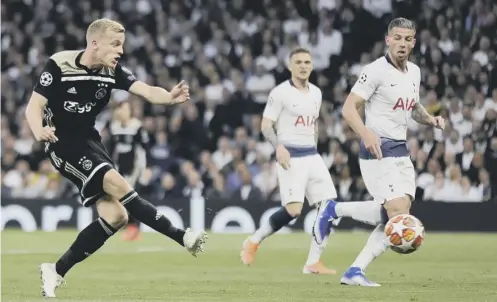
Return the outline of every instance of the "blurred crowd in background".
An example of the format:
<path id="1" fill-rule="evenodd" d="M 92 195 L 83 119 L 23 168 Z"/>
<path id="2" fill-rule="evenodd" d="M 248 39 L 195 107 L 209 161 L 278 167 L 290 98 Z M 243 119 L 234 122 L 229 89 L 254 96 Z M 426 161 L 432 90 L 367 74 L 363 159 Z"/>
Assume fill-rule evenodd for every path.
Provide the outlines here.
<path id="1" fill-rule="evenodd" d="M 58 0 L 25 0 L 20 1 L 1 1 L 1 32 L 2 69 L 1 84 L 1 192 L 3 197 L 36 198 L 74 197 L 74 188 L 57 173 L 43 154 L 41 144 L 35 142 L 25 119 L 24 110 L 40 71 L 47 59 L 55 52 L 85 48 L 85 29 L 95 19 L 105 17 L 120 21 L 127 29 L 124 58 L 121 63 L 133 71 L 139 80 L 168 89 L 180 80 L 188 81 L 192 98 L 190 103 L 174 107 L 154 106 L 123 91 L 114 91 L 111 103 L 129 101 L 135 117 L 142 121 L 151 138 L 148 154 L 148 166 L 139 179 L 138 191 L 158 199 L 197 195 L 243 201 L 279 201 L 273 147 L 265 141 L 260 131 L 261 116 L 270 90 L 290 76 L 286 68 L 289 50 L 297 46 L 308 47 L 312 53 L 315 71 L 310 80 L 323 90 L 318 147 L 333 177 L 341 200 L 366 200 L 370 198 L 361 178 L 358 163 L 359 139 L 341 118 L 341 107 L 363 66 L 386 53 L 384 38 L 388 22 L 399 15 L 414 20 L 417 25 L 417 43 L 410 60 L 421 66 L 422 78 L 420 100 L 430 113 L 446 117 L 446 131 L 433 130 L 412 122 L 409 126 L 409 148 L 417 173 L 417 199 L 453 202 L 497 200 L 497 2 L 490 0 L 292 0 Z M 113 118 L 112 105 L 98 117 L 97 125 L 105 143 L 109 138 L 107 124 Z"/>

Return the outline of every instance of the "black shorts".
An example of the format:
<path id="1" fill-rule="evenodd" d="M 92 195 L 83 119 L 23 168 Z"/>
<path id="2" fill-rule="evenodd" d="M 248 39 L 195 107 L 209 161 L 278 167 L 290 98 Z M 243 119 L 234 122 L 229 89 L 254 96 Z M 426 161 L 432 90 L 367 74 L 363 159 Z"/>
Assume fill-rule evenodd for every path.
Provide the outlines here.
<path id="1" fill-rule="evenodd" d="M 90 139 L 86 140 L 82 139 L 81 141 L 59 141 L 55 143 L 46 143 L 45 148 L 45 152 L 48 156 L 53 166 L 65 177 L 78 187 L 83 206 L 88 207 L 94 204 L 97 200 L 106 195 L 103 189 L 103 179 L 105 174 L 110 170 L 115 168 L 114 165 L 105 148 L 99 140 Z"/>

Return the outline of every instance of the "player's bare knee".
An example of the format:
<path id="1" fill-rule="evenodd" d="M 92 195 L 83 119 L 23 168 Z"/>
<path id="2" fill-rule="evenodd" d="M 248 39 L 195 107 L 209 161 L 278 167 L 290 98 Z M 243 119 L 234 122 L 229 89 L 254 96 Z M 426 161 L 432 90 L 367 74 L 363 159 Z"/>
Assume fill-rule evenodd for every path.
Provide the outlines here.
<path id="1" fill-rule="evenodd" d="M 127 224 L 128 219 L 128 215 L 127 211 L 121 203 L 117 200 L 111 197 L 105 197 L 97 201 L 96 205 L 97 211 L 100 217 L 101 217 L 109 224 L 117 230 Z"/>
<path id="2" fill-rule="evenodd" d="M 384 207 L 387 213 L 389 218 L 393 217 L 400 214 L 408 214 L 410 213 L 411 203 L 411 197 L 407 195 L 403 196 L 405 197 L 401 197 L 390 200 L 385 202 Z"/>
<path id="3" fill-rule="evenodd" d="M 293 217 L 299 217 L 302 211 L 303 205 L 304 204 L 295 202 L 294 203 L 290 203 L 284 206 L 289 214 Z"/>
<path id="4" fill-rule="evenodd" d="M 114 169 L 111 169 L 105 174 L 103 182 L 103 188 L 106 193 L 114 199 L 118 200 L 124 196 L 128 193 L 133 189 L 129 183 Z"/>

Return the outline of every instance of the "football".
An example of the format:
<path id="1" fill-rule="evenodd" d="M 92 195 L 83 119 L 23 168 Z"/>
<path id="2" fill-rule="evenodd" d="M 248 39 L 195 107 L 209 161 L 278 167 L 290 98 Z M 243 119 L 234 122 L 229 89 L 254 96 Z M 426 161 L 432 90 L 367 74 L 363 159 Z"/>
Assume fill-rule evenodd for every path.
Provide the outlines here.
<path id="1" fill-rule="evenodd" d="M 423 223 L 414 216 L 407 214 L 401 214 L 391 218 L 387 223 L 385 227 L 385 234 L 391 249 L 396 252 L 402 254 L 409 254 L 419 249 L 423 242 L 425 233 Z"/>

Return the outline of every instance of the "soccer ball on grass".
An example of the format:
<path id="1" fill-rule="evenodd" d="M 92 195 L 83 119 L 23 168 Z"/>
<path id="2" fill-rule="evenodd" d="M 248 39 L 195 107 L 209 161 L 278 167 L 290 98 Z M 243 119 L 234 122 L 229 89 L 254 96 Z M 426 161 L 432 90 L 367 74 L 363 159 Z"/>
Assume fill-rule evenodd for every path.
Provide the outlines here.
<path id="1" fill-rule="evenodd" d="M 423 223 L 414 216 L 407 214 L 401 214 L 391 218 L 387 223 L 385 227 L 385 234 L 391 249 L 396 252 L 402 254 L 408 254 L 418 250 L 423 241 L 425 233 Z"/>

